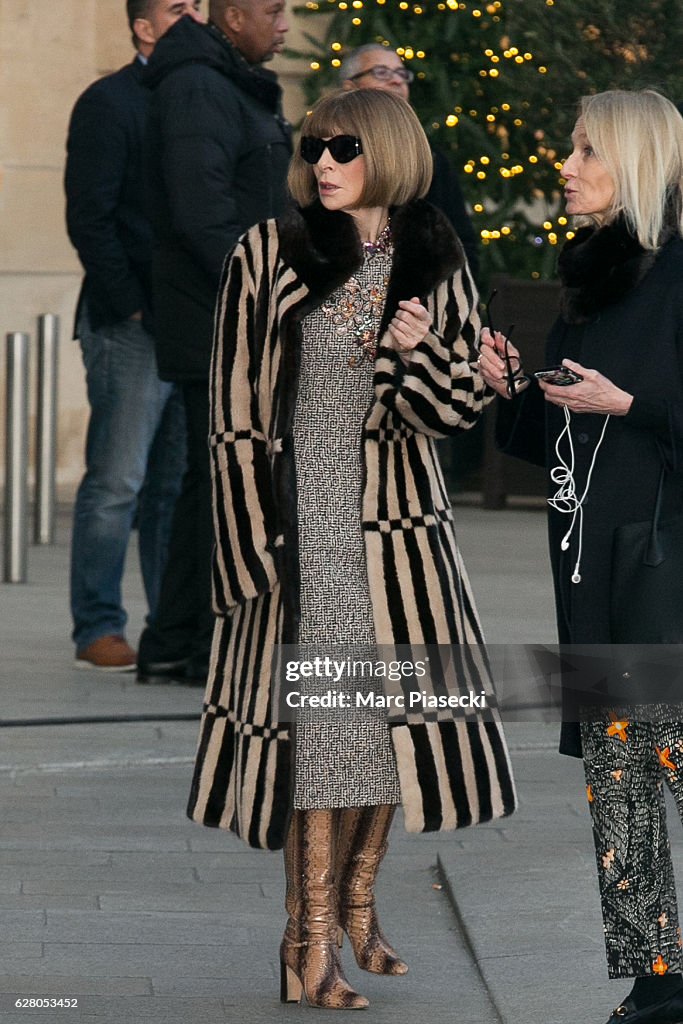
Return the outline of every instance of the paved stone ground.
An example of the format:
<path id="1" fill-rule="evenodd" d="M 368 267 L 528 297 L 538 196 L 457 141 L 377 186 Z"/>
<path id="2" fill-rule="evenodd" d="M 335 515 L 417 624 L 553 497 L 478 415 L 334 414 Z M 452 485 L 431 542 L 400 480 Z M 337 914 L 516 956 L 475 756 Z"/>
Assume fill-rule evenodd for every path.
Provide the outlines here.
<path id="1" fill-rule="evenodd" d="M 130 676 L 110 676 L 74 669 L 66 599 L 67 529 L 63 520 L 55 548 L 31 549 L 29 585 L 0 588 L 0 1023 L 11 1024 L 33 1020 L 109 1024 L 208 1024 L 297 1020 L 312 1011 L 278 1004 L 277 950 L 284 919 L 281 856 L 252 851 L 233 837 L 194 826 L 183 817 L 202 695 L 190 688 L 137 687 Z M 509 821 L 448 835 L 408 836 L 397 823 L 378 889 L 385 929 L 412 967 L 406 979 L 380 979 L 358 972 L 344 949 L 349 978 L 372 1002 L 363 1019 L 373 1024 L 433 1021 L 437 1024 L 602 1024 L 625 989 L 606 981 L 592 849 L 580 765 L 555 754 L 556 725 L 514 724 L 507 729 L 523 806 Z M 490 641 L 553 641 L 552 603 L 548 586 L 544 518 L 537 513 L 489 511 L 458 509 L 460 539 Z M 134 564 L 125 581 L 133 640 L 141 629 L 144 606 Z M 17 998 L 78 998 L 77 1009 L 16 1009 Z M 63 724 L 76 716 L 96 721 Z"/>

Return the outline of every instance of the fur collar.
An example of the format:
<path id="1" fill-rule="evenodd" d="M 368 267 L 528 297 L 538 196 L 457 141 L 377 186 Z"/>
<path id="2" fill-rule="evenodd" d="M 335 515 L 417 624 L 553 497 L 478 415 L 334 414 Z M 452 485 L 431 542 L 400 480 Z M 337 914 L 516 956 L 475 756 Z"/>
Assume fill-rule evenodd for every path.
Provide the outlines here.
<path id="1" fill-rule="evenodd" d="M 622 217 L 600 228 L 584 227 L 577 231 L 575 237 L 566 243 L 558 261 L 558 270 L 562 282 L 561 305 L 562 317 L 569 323 L 585 323 L 592 319 L 606 306 L 616 304 L 639 284 L 654 264 L 656 253 L 645 249 L 631 232 Z"/>
<path id="2" fill-rule="evenodd" d="M 416 295 L 423 299 L 440 283 L 464 265 L 464 255 L 461 243 L 446 217 L 431 204 L 422 199 L 391 210 L 391 226 L 394 244 L 394 258 L 380 334 L 393 316 L 400 300 Z M 352 217 L 342 212 L 327 211 L 318 200 L 309 206 L 291 210 L 278 221 L 278 227 L 282 257 L 308 288 L 317 305 L 345 282 L 362 263 L 363 256 L 361 243 Z"/>

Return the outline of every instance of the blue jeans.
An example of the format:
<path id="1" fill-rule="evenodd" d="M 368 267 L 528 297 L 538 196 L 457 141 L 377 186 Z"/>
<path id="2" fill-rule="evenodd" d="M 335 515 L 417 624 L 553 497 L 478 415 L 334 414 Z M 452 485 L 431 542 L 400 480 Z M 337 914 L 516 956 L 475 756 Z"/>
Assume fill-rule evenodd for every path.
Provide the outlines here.
<path id="1" fill-rule="evenodd" d="M 208 443 L 209 421 L 209 380 L 193 380 L 181 383 L 187 426 L 187 468 L 173 517 L 167 565 L 164 574 L 157 613 L 142 634 L 138 648 L 138 664 L 143 669 L 151 663 L 189 659 L 188 671 L 198 677 L 207 673 L 215 619 L 211 602 L 211 571 L 214 536 L 212 516 L 212 490 Z"/>
<path id="2" fill-rule="evenodd" d="M 73 637 L 78 651 L 104 635 L 123 635 L 127 618 L 121 599 L 121 584 L 131 530 L 137 525 L 141 571 L 151 617 L 156 607 L 166 555 L 173 510 L 180 488 L 186 460 L 185 422 L 182 399 L 174 385 L 158 379 L 153 338 L 139 322 L 130 320 L 92 331 L 85 313 L 78 325 L 87 379 L 87 389 L 91 412 L 86 443 L 86 472 L 78 490 L 74 512 L 71 560 L 71 607 L 74 624 Z"/>

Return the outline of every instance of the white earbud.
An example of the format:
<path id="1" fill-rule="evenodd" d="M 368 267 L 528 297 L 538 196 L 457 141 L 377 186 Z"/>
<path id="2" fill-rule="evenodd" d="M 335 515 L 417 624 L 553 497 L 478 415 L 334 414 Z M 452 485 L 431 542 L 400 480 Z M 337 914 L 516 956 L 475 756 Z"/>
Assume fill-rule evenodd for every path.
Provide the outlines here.
<path id="1" fill-rule="evenodd" d="M 580 566 L 582 553 L 583 517 L 583 505 L 588 493 L 598 453 L 603 441 L 610 416 L 606 415 L 601 434 L 594 450 L 587 476 L 585 489 L 580 498 L 576 494 L 574 474 L 575 460 L 573 441 L 571 433 L 571 412 L 564 406 L 565 425 L 556 442 L 555 450 L 559 465 L 551 470 L 551 480 L 560 485 L 555 495 L 546 500 L 559 513 L 572 515 L 570 528 L 560 542 L 560 548 L 564 552 L 570 548 L 570 539 L 576 525 L 577 515 L 579 520 L 578 541 L 578 556 L 571 580 L 575 585 L 581 582 Z M 565 433 L 569 443 L 569 462 L 565 461 L 559 448 Z"/>

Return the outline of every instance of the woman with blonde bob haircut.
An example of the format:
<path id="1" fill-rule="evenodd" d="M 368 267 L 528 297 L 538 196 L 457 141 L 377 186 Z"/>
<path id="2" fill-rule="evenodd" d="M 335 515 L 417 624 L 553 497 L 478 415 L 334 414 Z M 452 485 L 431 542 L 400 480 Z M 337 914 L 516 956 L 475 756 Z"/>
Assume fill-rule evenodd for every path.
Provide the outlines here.
<path id="1" fill-rule="evenodd" d="M 572 152 L 563 165 L 566 207 L 578 228 L 560 254 L 561 312 L 547 342 L 546 369 L 525 377 L 518 352 L 499 332 L 482 331 L 481 368 L 485 380 L 500 396 L 497 431 L 503 450 L 549 468 L 549 534 L 559 639 L 563 645 L 577 644 L 603 658 L 601 685 L 610 685 L 610 698 L 562 727 L 561 751 L 583 759 L 595 844 L 609 977 L 636 979 L 607 1024 L 680 1024 L 683 1020 L 683 955 L 663 793 L 666 780 L 683 818 L 683 723 L 680 703 L 671 706 L 665 684 L 672 674 L 653 645 L 683 643 L 683 595 L 679 562 L 683 524 L 683 119 L 670 100 L 650 90 L 639 92 L 611 91 L 583 98 L 572 136 Z"/>
<path id="2" fill-rule="evenodd" d="M 516 804 L 509 760 L 499 720 L 468 713 L 467 720 L 414 707 L 410 716 L 367 710 L 383 692 L 384 663 L 396 677 L 396 645 L 470 645 L 471 658 L 456 684 L 475 694 L 488 687 L 481 630 L 454 533 L 453 516 L 436 454 L 435 439 L 472 427 L 487 402 L 477 363 L 477 294 L 459 240 L 445 217 L 422 198 L 429 184 L 431 158 L 424 132 L 407 102 L 382 91 L 343 92 L 321 100 L 306 120 L 289 179 L 296 207 L 286 217 L 255 226 L 239 241 L 226 265 L 218 303 L 211 387 L 211 453 L 217 550 L 213 576 L 217 624 L 190 809 L 193 820 L 233 830 L 253 846 L 285 850 L 287 924 L 280 950 L 282 999 L 319 1007 L 361 1009 L 369 1001 L 351 988 L 343 973 L 337 936 L 345 931 L 358 966 L 375 974 L 401 976 L 409 969 L 379 930 L 373 887 L 398 804 L 409 832 L 449 830 L 510 814 Z M 282 654 L 287 672 L 279 704 L 273 697 L 274 655 L 282 643 L 298 645 Z M 310 669 L 334 658 L 335 678 Z M 421 689 L 432 685 L 416 667 Z M 310 710 L 325 698 L 331 710 Z"/>

